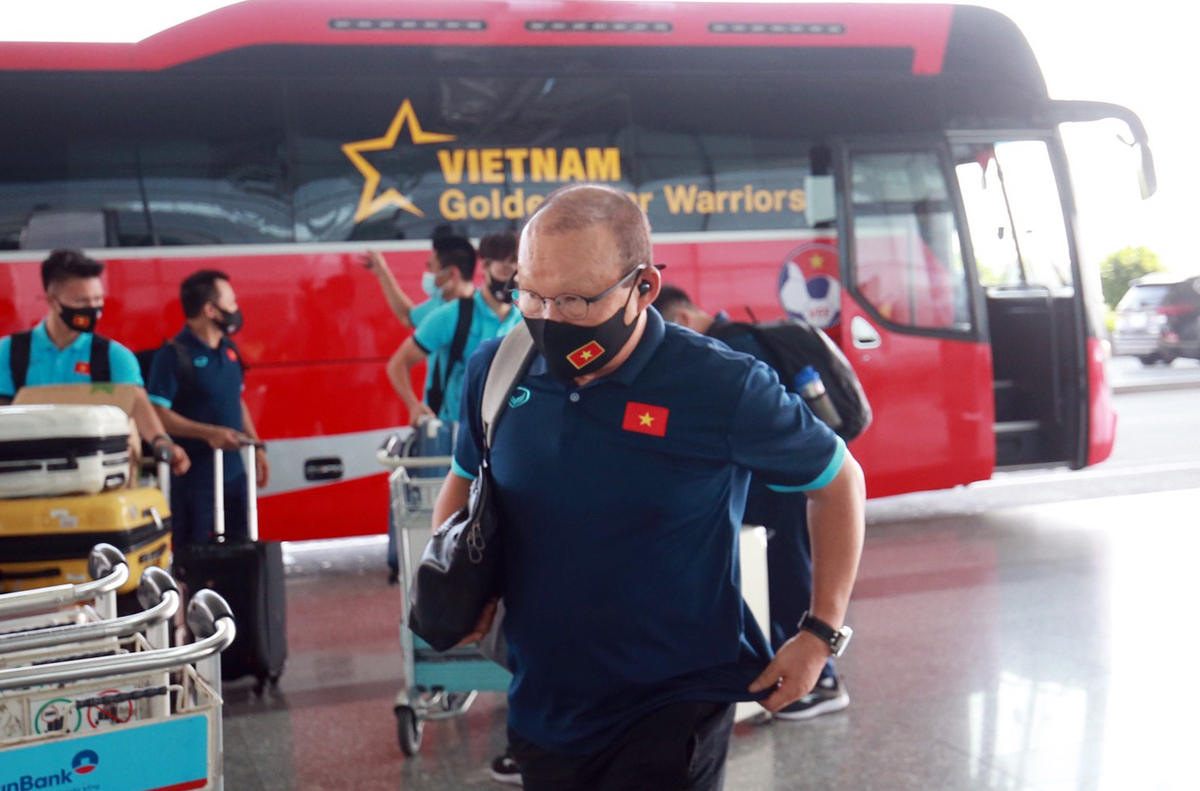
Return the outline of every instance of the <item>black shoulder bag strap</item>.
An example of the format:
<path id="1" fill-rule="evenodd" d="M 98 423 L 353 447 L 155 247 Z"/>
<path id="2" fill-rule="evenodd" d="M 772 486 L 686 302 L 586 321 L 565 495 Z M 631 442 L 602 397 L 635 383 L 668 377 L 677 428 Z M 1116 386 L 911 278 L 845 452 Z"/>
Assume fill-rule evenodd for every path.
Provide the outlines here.
<path id="1" fill-rule="evenodd" d="M 111 342 L 108 338 L 93 333 L 91 342 L 89 359 L 91 382 L 96 383 L 106 383 L 112 381 L 111 365 L 109 353 Z"/>
<path id="2" fill-rule="evenodd" d="M 445 370 L 441 370 L 441 361 L 435 364 L 430 391 L 427 395 L 426 402 L 435 415 L 439 413 L 444 402 L 446 389 L 453 369 L 462 361 L 473 318 L 474 301 L 471 297 L 458 300 L 458 317 L 454 334 L 447 357 Z"/>
<path id="3" fill-rule="evenodd" d="M 10 344 L 10 369 L 14 387 L 14 396 L 25 384 L 31 357 L 32 330 L 12 334 Z"/>
<path id="4" fill-rule="evenodd" d="M 184 345 L 175 339 L 168 339 L 163 342 L 163 346 L 168 346 L 172 348 L 176 357 L 176 381 L 177 389 L 173 403 L 177 406 L 181 400 L 185 400 L 194 393 L 197 385 L 195 364 L 192 355 Z"/>

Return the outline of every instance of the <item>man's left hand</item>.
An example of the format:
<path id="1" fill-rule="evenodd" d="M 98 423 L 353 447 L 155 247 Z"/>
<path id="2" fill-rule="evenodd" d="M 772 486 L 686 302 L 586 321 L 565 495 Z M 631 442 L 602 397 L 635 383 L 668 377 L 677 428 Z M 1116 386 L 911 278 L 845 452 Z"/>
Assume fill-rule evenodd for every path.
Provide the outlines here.
<path id="1" fill-rule="evenodd" d="M 269 481 L 270 467 L 266 450 L 260 447 L 255 449 L 255 456 L 256 478 L 258 488 L 262 488 L 266 487 Z"/>
<path id="2" fill-rule="evenodd" d="M 774 687 L 774 692 L 760 704 L 770 711 L 775 712 L 796 701 L 813 690 L 830 655 L 829 646 L 811 633 L 801 631 L 785 643 L 776 654 L 775 658 L 749 688 L 753 694 Z"/>

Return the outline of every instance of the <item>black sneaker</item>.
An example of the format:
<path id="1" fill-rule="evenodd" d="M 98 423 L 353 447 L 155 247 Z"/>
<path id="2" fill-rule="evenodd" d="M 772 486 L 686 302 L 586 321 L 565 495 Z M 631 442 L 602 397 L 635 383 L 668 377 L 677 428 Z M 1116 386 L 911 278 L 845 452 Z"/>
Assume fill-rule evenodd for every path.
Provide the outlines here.
<path id="1" fill-rule="evenodd" d="M 821 715 L 845 709 L 849 703 L 849 696 L 837 675 L 821 678 L 811 693 L 773 714 L 774 718 L 791 721 L 807 720 Z"/>
<path id="2" fill-rule="evenodd" d="M 501 783 L 519 786 L 523 785 L 519 767 L 512 755 L 510 749 L 506 748 L 504 753 L 493 760 L 491 767 L 491 775 L 493 779 Z"/>

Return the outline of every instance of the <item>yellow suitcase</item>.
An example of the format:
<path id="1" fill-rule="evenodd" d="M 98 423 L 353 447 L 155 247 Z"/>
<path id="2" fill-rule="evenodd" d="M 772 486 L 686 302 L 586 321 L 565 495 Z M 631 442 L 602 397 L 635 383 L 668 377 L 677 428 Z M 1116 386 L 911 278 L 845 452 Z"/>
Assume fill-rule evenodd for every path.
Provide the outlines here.
<path id="1" fill-rule="evenodd" d="M 87 557 L 93 547 L 102 541 L 111 544 L 125 553 L 130 570 L 130 579 L 118 592 L 125 593 L 135 590 L 143 570 L 150 565 L 169 569 L 171 561 L 171 520 L 169 506 L 161 491 L 155 488 L 113 490 L 92 495 L 0 500 L 0 592 L 12 592 L 65 583 L 87 582 Z"/>

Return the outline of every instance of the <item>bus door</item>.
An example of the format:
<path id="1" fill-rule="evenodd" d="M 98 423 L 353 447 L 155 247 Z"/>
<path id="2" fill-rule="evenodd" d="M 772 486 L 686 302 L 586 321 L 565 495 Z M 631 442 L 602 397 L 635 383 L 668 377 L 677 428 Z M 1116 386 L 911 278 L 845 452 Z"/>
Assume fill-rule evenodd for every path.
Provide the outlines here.
<path id="1" fill-rule="evenodd" d="M 995 399 L 997 467 L 1005 468 L 1066 464 L 1080 467 L 1087 461 L 1087 334 L 1082 291 L 1072 260 L 1065 215 L 1047 141 L 1036 139 L 998 140 L 964 136 L 953 140 L 952 148 L 979 279 L 985 295 L 988 331 L 992 352 Z"/>
<path id="2" fill-rule="evenodd" d="M 994 463 L 991 349 L 985 344 L 965 237 L 959 221 L 961 213 L 944 143 L 906 147 L 850 146 L 844 158 L 848 269 L 843 275 L 841 343 L 860 378 L 874 413 L 874 423 L 851 447 L 867 474 L 869 497 L 945 488 L 991 477 Z"/>

